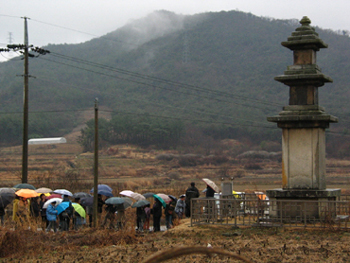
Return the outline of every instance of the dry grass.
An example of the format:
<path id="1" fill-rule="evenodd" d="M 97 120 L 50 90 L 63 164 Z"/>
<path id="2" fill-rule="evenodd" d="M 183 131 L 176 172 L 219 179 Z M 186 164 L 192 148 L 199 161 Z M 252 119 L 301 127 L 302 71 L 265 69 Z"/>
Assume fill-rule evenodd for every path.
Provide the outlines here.
<path id="1" fill-rule="evenodd" d="M 2 262 L 18 261 L 25 262 L 144 262 L 162 262 L 160 261 L 145 261 L 150 258 L 163 259 L 167 258 L 169 262 L 270 262 L 348 262 L 348 251 L 350 251 L 350 233 L 327 230 L 315 230 L 272 228 L 244 228 L 238 229 L 227 226 L 217 226 L 217 225 L 189 227 L 189 219 L 184 219 L 177 227 L 165 232 L 137 234 L 131 227 L 124 231 L 84 229 L 78 232 L 72 231 L 65 233 L 45 233 L 41 231 L 33 231 L 22 229 L 16 231 L 0 229 L 0 255 Z M 211 251 L 208 247 L 213 247 Z"/>

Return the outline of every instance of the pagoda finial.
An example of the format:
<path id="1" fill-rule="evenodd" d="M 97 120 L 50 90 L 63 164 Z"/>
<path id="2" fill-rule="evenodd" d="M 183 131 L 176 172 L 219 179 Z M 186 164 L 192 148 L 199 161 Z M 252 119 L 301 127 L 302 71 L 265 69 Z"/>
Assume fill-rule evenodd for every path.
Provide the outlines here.
<path id="1" fill-rule="evenodd" d="M 300 20 L 300 24 L 303 26 L 309 26 L 311 24 L 311 20 L 306 16 L 305 16 Z"/>

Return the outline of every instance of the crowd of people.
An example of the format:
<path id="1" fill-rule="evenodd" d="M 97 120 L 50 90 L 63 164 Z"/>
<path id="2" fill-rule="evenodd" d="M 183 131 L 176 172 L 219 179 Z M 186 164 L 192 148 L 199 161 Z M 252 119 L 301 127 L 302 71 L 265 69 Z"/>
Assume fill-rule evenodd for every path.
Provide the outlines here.
<path id="1" fill-rule="evenodd" d="M 83 216 L 75 210 L 72 204 L 80 204 L 80 198 L 72 196 L 64 195 L 59 196 L 63 199 L 58 202 L 53 199 L 49 203 L 47 194 L 41 194 L 40 196 L 29 198 L 22 197 L 17 195 L 13 201 L 12 210 L 12 219 L 16 224 L 22 224 L 31 220 L 37 222 L 41 222 L 41 228 L 48 232 L 67 231 L 71 229 L 78 230 L 84 224 L 91 227 L 93 222 L 93 212 L 92 205 L 81 204 L 86 212 L 86 216 Z M 152 204 L 149 202 L 144 205 L 136 207 L 136 230 L 141 232 L 151 230 L 150 222 L 153 221 L 153 232 L 161 231 L 161 220 L 163 213 L 165 217 L 165 223 L 167 230 L 175 226 L 175 221 L 178 221 L 185 217 L 190 217 L 191 198 L 199 198 L 199 192 L 193 181 L 190 186 L 186 191 L 186 193 L 176 197 L 169 195 L 170 199 L 164 202 L 159 198 L 154 197 Z M 120 230 L 125 226 L 126 220 L 125 207 L 121 204 L 110 204 L 107 200 L 112 197 L 98 194 L 98 203 L 97 208 L 99 226 L 105 228 Z M 2 225 L 4 222 L 5 210 L 0 205 L 0 218 Z M 62 206 L 65 202 L 64 211 L 58 211 L 58 206 Z"/>

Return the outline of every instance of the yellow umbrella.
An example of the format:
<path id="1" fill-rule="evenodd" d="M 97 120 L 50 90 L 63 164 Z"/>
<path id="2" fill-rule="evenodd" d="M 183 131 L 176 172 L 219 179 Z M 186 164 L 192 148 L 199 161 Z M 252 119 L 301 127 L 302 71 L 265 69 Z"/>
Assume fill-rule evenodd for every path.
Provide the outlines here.
<path id="1" fill-rule="evenodd" d="M 37 197 L 38 195 L 39 194 L 35 191 L 30 189 L 21 189 L 17 191 L 16 194 L 17 195 L 21 197 L 28 198 Z"/>

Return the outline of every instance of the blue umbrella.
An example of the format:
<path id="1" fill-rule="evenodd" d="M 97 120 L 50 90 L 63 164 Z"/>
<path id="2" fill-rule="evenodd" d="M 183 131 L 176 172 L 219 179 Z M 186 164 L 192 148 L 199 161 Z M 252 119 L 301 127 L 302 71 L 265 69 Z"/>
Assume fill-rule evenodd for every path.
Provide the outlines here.
<path id="1" fill-rule="evenodd" d="M 154 193 L 153 197 L 160 201 L 164 208 L 165 206 L 166 208 L 166 203 L 165 202 L 162 198 L 155 194 Z"/>
<path id="2" fill-rule="evenodd" d="M 113 190 L 111 187 L 105 184 L 99 184 L 98 187 L 98 191 L 102 190 L 112 192 Z M 94 192 L 94 188 L 93 188 L 89 191 L 92 193 Z"/>
<path id="3" fill-rule="evenodd" d="M 98 190 L 98 194 L 103 195 L 109 197 L 113 197 L 114 196 L 112 192 L 104 190 Z"/>
<path id="4" fill-rule="evenodd" d="M 66 201 L 61 203 L 56 207 L 56 209 L 58 213 L 59 214 L 66 210 L 69 206 L 69 202 Z"/>

